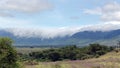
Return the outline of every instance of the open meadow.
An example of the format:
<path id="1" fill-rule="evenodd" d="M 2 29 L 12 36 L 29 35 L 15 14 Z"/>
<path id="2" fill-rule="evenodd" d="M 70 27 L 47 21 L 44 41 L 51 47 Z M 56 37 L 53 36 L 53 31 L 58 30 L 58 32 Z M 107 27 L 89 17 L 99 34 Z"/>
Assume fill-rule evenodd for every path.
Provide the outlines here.
<path id="1" fill-rule="evenodd" d="M 33 48 L 27 47 L 29 48 L 23 48 L 25 47 L 21 48 L 14 48 L 16 49 L 18 53 L 27 54 L 32 52 L 36 52 L 48 49 L 51 49 L 49 48 L 42 48 L 38 47 L 37 49 L 37 47 Z"/>
<path id="2" fill-rule="evenodd" d="M 39 62 L 39 64 L 35 65 L 28 65 L 24 64 L 24 67 L 27 68 L 120 68 L 120 52 L 118 52 L 118 53 L 113 51 L 113 52 L 108 53 L 98 58 L 95 58 L 83 60 L 68 61 L 64 61 L 50 62 Z"/>

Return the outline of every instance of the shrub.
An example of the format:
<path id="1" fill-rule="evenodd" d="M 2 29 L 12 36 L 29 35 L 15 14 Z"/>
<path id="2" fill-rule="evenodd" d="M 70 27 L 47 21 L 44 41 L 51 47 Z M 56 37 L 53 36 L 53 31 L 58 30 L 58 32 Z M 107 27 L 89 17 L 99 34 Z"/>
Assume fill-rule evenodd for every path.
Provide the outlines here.
<path id="1" fill-rule="evenodd" d="M 12 44 L 12 40 L 9 38 L 0 38 L 0 68 L 18 68 L 19 67 L 17 63 L 17 54 L 16 50 L 13 50 L 15 49 L 11 46 Z"/>

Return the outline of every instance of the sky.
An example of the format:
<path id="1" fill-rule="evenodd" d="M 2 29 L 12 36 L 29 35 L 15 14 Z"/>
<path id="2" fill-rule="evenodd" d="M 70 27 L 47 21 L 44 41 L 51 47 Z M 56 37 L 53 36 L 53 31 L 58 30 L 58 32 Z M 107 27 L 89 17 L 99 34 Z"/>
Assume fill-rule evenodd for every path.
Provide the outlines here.
<path id="1" fill-rule="evenodd" d="M 51 36 L 49 37 L 53 37 L 54 35 L 50 33 L 57 32 L 54 34 L 57 35 L 61 33 L 66 33 L 63 35 L 67 35 L 69 34 L 71 35 L 78 31 L 87 30 L 107 30 L 116 29 L 120 28 L 120 0 L 0 0 L 0 28 L 6 28 L 6 30 L 13 32 L 14 32 L 15 35 L 21 35 L 20 33 L 18 34 L 18 31 L 22 31 L 23 33 L 29 31 L 30 33 L 28 34 L 34 33 L 34 30 L 36 35 L 37 35 L 40 33 L 42 33 L 43 37 L 45 34 L 45 36 L 50 34 Z M 29 30 L 33 30 L 33 33 L 32 31 L 30 32 Z"/>

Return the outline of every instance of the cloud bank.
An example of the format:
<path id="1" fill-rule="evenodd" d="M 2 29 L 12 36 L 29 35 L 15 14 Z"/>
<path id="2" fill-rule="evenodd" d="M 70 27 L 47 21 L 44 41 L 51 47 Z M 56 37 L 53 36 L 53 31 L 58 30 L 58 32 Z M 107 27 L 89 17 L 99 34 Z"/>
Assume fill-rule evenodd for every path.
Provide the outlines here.
<path id="1" fill-rule="evenodd" d="M 38 28 L 39 29 L 35 28 L 34 29 L 32 28 L 27 28 L 29 29 L 25 28 L 15 28 L 3 29 L 8 32 L 9 32 L 18 37 L 28 37 L 26 38 L 34 37 L 46 39 L 50 38 L 61 37 L 70 36 L 78 32 L 87 31 L 108 31 L 113 30 L 120 29 L 120 22 L 108 22 L 110 23 L 107 22 L 103 24 L 93 25 L 89 25 L 77 27 L 69 27 L 55 28 L 40 28 L 42 29 Z"/>

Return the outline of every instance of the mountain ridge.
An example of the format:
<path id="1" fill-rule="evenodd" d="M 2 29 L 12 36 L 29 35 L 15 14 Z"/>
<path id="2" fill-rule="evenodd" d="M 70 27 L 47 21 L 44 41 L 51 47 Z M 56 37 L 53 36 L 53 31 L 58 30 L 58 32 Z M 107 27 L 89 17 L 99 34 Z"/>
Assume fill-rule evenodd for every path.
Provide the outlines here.
<path id="1" fill-rule="evenodd" d="M 12 33 L 8 31 L 4 30 L 0 30 L 0 36 L 3 37 L 9 37 L 15 41 L 15 43 L 14 41 L 15 45 L 21 44 L 22 47 L 23 43 L 25 45 L 32 45 L 36 44 L 41 45 L 73 45 L 71 44 L 75 45 L 73 44 L 80 46 L 87 45 L 93 43 L 100 43 L 106 45 L 112 46 L 116 44 L 119 39 L 120 41 L 120 29 L 116 29 L 118 30 L 104 31 L 82 31 L 81 33 L 81 31 L 74 34 L 70 36 L 58 37 L 46 39 L 34 37 L 28 37 L 30 38 L 26 37 L 22 37 L 16 36 Z"/>

